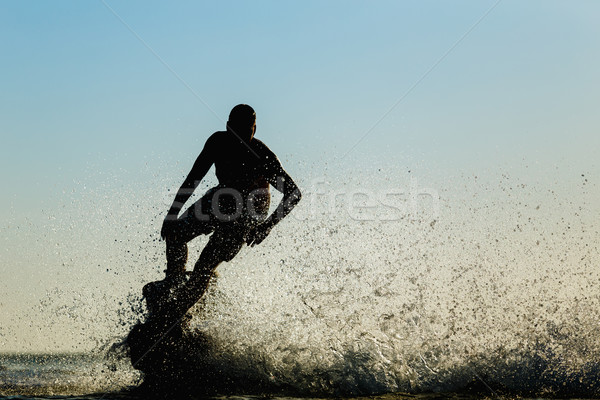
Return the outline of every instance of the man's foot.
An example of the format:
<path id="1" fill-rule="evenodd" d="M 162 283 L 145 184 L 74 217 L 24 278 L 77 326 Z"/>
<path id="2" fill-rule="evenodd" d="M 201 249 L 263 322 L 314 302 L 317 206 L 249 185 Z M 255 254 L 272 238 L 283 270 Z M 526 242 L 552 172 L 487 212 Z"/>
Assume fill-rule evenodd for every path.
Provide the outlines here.
<path id="1" fill-rule="evenodd" d="M 165 313 L 161 312 L 164 307 L 169 301 L 173 294 L 175 289 L 186 282 L 186 275 L 182 274 L 175 276 L 169 276 L 163 280 L 151 282 L 147 284 L 143 287 L 143 296 L 146 300 L 146 303 L 149 315 L 148 314 L 149 319 L 160 317 Z"/>

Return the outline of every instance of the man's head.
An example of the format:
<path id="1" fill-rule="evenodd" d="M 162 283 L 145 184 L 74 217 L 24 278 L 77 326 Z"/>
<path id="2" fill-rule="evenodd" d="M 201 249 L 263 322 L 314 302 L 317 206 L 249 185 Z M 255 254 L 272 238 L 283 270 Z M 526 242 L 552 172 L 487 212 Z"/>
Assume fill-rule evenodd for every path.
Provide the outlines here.
<path id="1" fill-rule="evenodd" d="M 233 132 L 242 139 L 249 142 L 253 137 L 256 130 L 256 114 L 252 107 L 246 104 L 238 104 L 231 110 L 227 124 L 227 129 Z"/>

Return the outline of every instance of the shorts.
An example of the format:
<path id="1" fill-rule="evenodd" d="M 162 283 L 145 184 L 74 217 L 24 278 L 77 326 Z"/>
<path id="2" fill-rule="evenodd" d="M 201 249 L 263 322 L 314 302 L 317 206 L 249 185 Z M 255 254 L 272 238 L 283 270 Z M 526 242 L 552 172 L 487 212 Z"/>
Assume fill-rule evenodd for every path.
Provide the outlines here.
<path id="1" fill-rule="evenodd" d="M 249 232 L 266 219 L 268 209 L 263 208 L 249 212 L 246 197 L 232 189 L 217 186 L 211 189 L 199 200 L 193 204 L 176 220 L 169 226 L 166 239 L 175 243 L 186 243 L 200 235 L 213 233 L 206 248 L 212 248 L 222 261 L 229 261 L 235 257 L 245 243 Z"/>

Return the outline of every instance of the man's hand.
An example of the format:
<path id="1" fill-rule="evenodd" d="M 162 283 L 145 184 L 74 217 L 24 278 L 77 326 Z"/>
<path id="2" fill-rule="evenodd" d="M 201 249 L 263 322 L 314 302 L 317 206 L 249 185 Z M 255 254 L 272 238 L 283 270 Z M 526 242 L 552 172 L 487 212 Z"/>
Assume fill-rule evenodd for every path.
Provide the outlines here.
<path id="1" fill-rule="evenodd" d="M 251 230 L 248 234 L 246 238 L 246 242 L 248 246 L 254 246 L 260 244 L 268 235 L 272 229 L 272 225 L 268 223 L 262 223 L 256 227 Z"/>

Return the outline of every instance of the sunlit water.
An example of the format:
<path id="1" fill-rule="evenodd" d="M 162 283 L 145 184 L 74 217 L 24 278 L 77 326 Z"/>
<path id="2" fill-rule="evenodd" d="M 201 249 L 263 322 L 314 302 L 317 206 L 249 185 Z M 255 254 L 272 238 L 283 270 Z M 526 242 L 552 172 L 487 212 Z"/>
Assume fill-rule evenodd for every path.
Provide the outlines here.
<path id="1" fill-rule="evenodd" d="M 233 393 L 297 396 L 363 396 L 400 392 L 421 393 L 438 392 L 455 393 L 475 387 L 478 393 L 489 396 L 518 394 L 539 396 L 594 397 L 600 393 L 598 378 L 600 355 L 599 333 L 600 285 L 597 189 L 586 171 L 569 171 L 570 187 L 560 182 L 530 182 L 500 171 L 485 178 L 470 174 L 439 180 L 413 177 L 410 172 L 386 176 L 384 170 L 372 183 L 360 176 L 342 183 L 331 177 L 304 183 L 305 198 L 293 216 L 286 219 L 260 247 L 243 249 L 235 260 L 221 266 L 204 300 L 193 311 L 191 336 L 210 337 L 212 347 L 208 357 L 193 340 L 179 374 L 182 386 L 195 379 L 189 372 L 197 352 L 199 362 L 213 367 L 223 377 L 260 382 L 260 394 L 247 387 L 231 388 Z M 2 395 L 87 395 L 95 393 L 123 393 L 143 381 L 143 376 L 131 368 L 124 348 L 109 350 L 110 345 L 121 341 L 129 327 L 139 319 L 140 287 L 132 289 L 128 302 L 118 307 L 125 329 L 93 355 L 41 359 L 4 357 L 0 369 Z M 138 251 L 141 263 L 150 250 L 160 255 L 164 245 L 153 239 L 145 242 Z M 190 257 L 196 257 L 206 239 L 200 238 L 191 246 Z M 359 181 L 367 194 L 354 193 Z"/>

